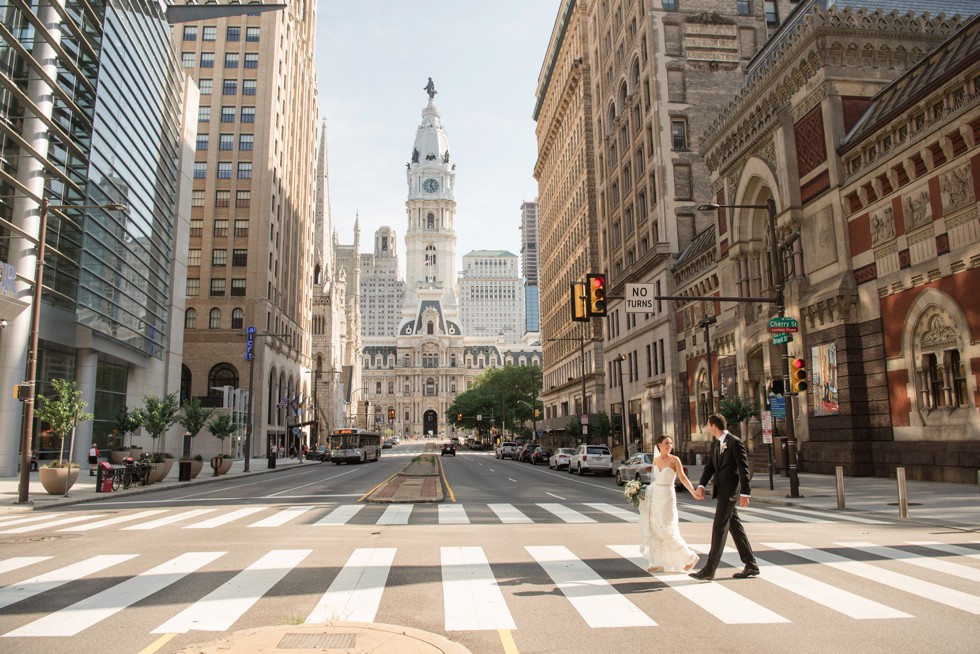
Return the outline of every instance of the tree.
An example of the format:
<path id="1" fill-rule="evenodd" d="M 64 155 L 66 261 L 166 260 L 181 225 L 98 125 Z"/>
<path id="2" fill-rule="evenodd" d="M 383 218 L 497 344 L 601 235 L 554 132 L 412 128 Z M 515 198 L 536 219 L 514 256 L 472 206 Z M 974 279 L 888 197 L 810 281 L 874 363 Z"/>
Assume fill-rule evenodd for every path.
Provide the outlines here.
<path id="1" fill-rule="evenodd" d="M 214 413 L 214 409 L 210 409 L 202 408 L 201 403 L 199 398 L 194 398 L 190 401 L 183 404 L 180 415 L 177 417 L 177 421 L 184 427 L 188 435 L 192 438 L 196 437 L 201 430 L 206 426 Z"/>
<path id="2" fill-rule="evenodd" d="M 495 426 L 505 425 L 512 426 L 519 421 L 531 422 L 533 415 L 532 406 L 541 406 L 537 400 L 540 390 L 541 371 L 538 366 L 519 366 L 508 365 L 501 367 L 488 369 L 475 380 L 473 387 L 457 396 L 446 412 L 446 421 L 458 427 L 488 431 L 492 414 Z M 479 415 L 483 420 L 476 420 Z"/>
<path id="3" fill-rule="evenodd" d="M 605 443 L 612 432 L 612 423 L 605 411 L 589 415 L 588 435 L 583 435 L 580 420 L 576 417 L 571 417 L 565 425 L 565 436 L 561 438 L 562 447 L 573 447 L 582 442 L 597 443 Z"/>
<path id="4" fill-rule="evenodd" d="M 135 409 L 134 413 L 142 427 L 146 430 L 153 440 L 154 445 L 153 449 L 157 453 L 156 440 L 163 435 L 171 426 L 177 422 L 179 409 L 177 393 L 170 393 L 161 398 L 151 394 L 144 395 L 143 406 Z"/>
<path id="5" fill-rule="evenodd" d="M 77 386 L 76 382 L 59 378 L 51 379 L 51 385 L 58 399 L 53 399 L 42 395 L 38 397 L 38 407 L 36 411 L 36 417 L 43 423 L 47 423 L 52 431 L 59 438 L 59 457 L 57 467 L 64 467 L 63 458 L 63 446 L 65 437 L 73 430 L 78 422 L 92 420 L 94 416 L 84 411 L 88 404 L 81 400 L 81 393 Z"/>
<path id="6" fill-rule="evenodd" d="M 735 434 L 738 435 L 740 424 L 745 420 L 751 417 L 758 416 L 758 412 L 754 406 L 747 400 L 737 395 L 722 397 L 718 406 L 718 413 L 724 417 L 730 430 Z"/>
<path id="7" fill-rule="evenodd" d="M 239 426 L 231 415 L 222 413 L 214 416 L 207 425 L 209 432 L 221 442 L 221 450 L 220 454 L 224 457 L 223 448 L 223 444 L 224 440 L 236 432 Z"/>
<path id="8" fill-rule="evenodd" d="M 140 428 L 141 424 L 139 423 L 138 416 L 134 410 L 124 406 L 116 411 L 114 429 L 118 434 L 119 439 L 118 448 L 124 447 L 126 434 L 131 434 Z"/>

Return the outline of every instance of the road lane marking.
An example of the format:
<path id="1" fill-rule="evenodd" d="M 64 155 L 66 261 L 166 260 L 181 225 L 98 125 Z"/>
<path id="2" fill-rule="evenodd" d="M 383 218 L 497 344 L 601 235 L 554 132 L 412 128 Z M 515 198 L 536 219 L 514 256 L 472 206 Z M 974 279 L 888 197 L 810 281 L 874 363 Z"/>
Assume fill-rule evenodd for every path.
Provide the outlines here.
<path id="1" fill-rule="evenodd" d="M 202 631 L 229 631 L 237 620 L 277 583 L 311 553 L 311 549 L 297 550 L 272 550 L 224 584 L 155 629 L 150 633 L 186 633 L 193 630 Z"/>
<path id="2" fill-rule="evenodd" d="M 508 480 L 514 483 L 517 483 L 517 480 L 512 478 L 508 478 Z"/>
<path id="3" fill-rule="evenodd" d="M 442 481 L 449 494 L 450 501 L 454 503 L 457 502 L 453 491 L 446 477 L 444 468 L 441 455 L 438 461 L 439 461 L 439 467 Z"/>
<path id="4" fill-rule="evenodd" d="M 2 531 L 0 533 L 7 534 L 13 534 L 26 533 L 73 523 L 103 517 L 105 514 L 87 514 L 85 515 L 77 515 L 48 522 L 41 524 L 22 526 Z"/>
<path id="5" fill-rule="evenodd" d="M 278 527 L 298 517 L 313 508 L 312 506 L 297 506 L 278 511 L 273 515 L 251 524 L 247 527 L 254 528 L 261 528 Z"/>
<path id="6" fill-rule="evenodd" d="M 756 560 L 762 571 L 759 578 L 854 619 L 876 619 L 909 618 L 914 616 L 806 576 L 790 569 L 767 561 L 757 556 Z M 726 547 L 721 560 L 737 569 L 742 563 L 735 549 Z M 705 546 L 696 548 L 703 554 L 707 554 L 710 548 Z"/>
<path id="7" fill-rule="evenodd" d="M 73 636 L 169 586 L 225 554 L 225 552 L 192 552 L 184 554 L 63 609 L 45 616 L 4 635 L 4 637 L 32 637 Z"/>
<path id="8" fill-rule="evenodd" d="M 378 525 L 403 525 L 408 524 L 414 506 L 410 504 L 392 504 L 387 507 L 385 511 L 376 523 Z"/>
<path id="9" fill-rule="evenodd" d="M 374 622 L 397 548 L 358 548 L 352 554 L 305 621 L 307 623 L 317 623 L 333 621 L 356 622 Z"/>
<path id="10" fill-rule="evenodd" d="M 564 546 L 526 546 L 525 548 L 551 578 L 588 625 L 593 628 L 609 627 L 613 628 L 637 626 L 642 627 L 658 626 L 655 622 Z"/>
<path id="11" fill-rule="evenodd" d="M 856 549 L 881 557 L 920 567 L 945 574 L 980 583 L 980 570 L 942 560 L 915 554 L 884 546 L 877 546 L 871 543 L 861 542 L 834 542 L 839 546 Z"/>
<path id="12" fill-rule="evenodd" d="M 601 503 L 585 503 L 585 505 L 601 511 L 630 523 L 637 523 L 639 517 L 638 513 L 624 509 L 621 507 L 613 506 L 609 504 Z"/>
<path id="13" fill-rule="evenodd" d="M 850 574 L 955 608 L 980 616 L 980 597 L 972 595 L 888 570 L 795 543 L 765 543 L 767 547 L 778 550 L 789 551 L 794 555 L 814 562 L 826 565 Z"/>
<path id="14" fill-rule="evenodd" d="M 172 524 L 183 520 L 192 518 L 218 510 L 214 508 L 207 509 L 197 509 L 160 518 L 156 520 L 141 524 L 122 528 L 122 530 L 150 530 L 155 528 Z"/>
<path id="15" fill-rule="evenodd" d="M 550 492 L 546 492 L 546 494 L 550 496 L 560 500 L 565 501 L 566 498 L 561 496 L 556 495 Z"/>
<path id="16" fill-rule="evenodd" d="M 518 650 L 511 631 L 509 630 L 498 630 L 498 635 L 500 639 L 504 654 L 519 654 L 519 650 Z"/>
<path id="17" fill-rule="evenodd" d="M 358 502 L 362 502 L 379 488 L 395 477 L 399 474 L 396 472 L 370 489 L 365 493 L 359 497 Z"/>
<path id="18" fill-rule="evenodd" d="M 69 527 L 59 530 L 63 532 L 84 532 L 118 524 L 132 521 L 158 514 L 166 511 L 169 509 L 152 509 L 107 519 L 84 525 Z"/>
<path id="19" fill-rule="evenodd" d="M 441 566 L 443 582 L 445 629 L 451 631 L 511 630 L 517 628 L 482 547 L 441 547 Z"/>
<path id="20" fill-rule="evenodd" d="M 697 581 L 689 577 L 687 573 L 660 573 L 653 576 L 725 624 L 765 624 L 790 622 L 787 619 L 717 583 Z M 638 545 L 617 545 L 608 547 L 646 572 L 648 564 L 646 558 L 642 556 Z M 701 550 L 706 545 L 689 545 L 692 549 Z"/>
<path id="21" fill-rule="evenodd" d="M 488 504 L 488 507 L 495 513 L 502 523 L 507 524 L 525 524 L 534 523 L 531 519 L 511 504 Z"/>
<path id="22" fill-rule="evenodd" d="M 0 562 L 0 574 L 10 572 L 25 567 L 31 566 L 52 558 L 51 556 L 37 556 L 35 557 L 14 557 Z"/>
<path id="23" fill-rule="evenodd" d="M 438 508 L 439 524 L 471 524 L 463 505 L 445 505 L 439 504 Z"/>
<path id="24" fill-rule="evenodd" d="M 342 505 L 333 510 L 323 518 L 315 523 L 314 526 L 335 525 L 341 525 L 345 524 L 355 515 L 364 508 L 364 504 L 357 504 L 353 505 Z"/>
<path id="25" fill-rule="evenodd" d="M 567 523 L 595 523 L 595 520 L 583 514 L 563 505 L 552 503 L 538 503 L 537 506 L 541 507 Z"/>
<path id="26" fill-rule="evenodd" d="M 212 529 L 229 523 L 243 517 L 262 511 L 266 507 L 246 507 L 197 523 L 185 526 L 184 529 Z"/>
<path id="27" fill-rule="evenodd" d="M 98 555 L 85 560 L 29 579 L 0 589 L 0 609 L 71 582 L 85 577 L 125 561 L 135 558 L 138 555 Z"/>
<path id="28" fill-rule="evenodd" d="M 178 634 L 164 634 L 155 641 L 138 653 L 139 654 L 153 654 L 163 647 L 168 642 Z"/>

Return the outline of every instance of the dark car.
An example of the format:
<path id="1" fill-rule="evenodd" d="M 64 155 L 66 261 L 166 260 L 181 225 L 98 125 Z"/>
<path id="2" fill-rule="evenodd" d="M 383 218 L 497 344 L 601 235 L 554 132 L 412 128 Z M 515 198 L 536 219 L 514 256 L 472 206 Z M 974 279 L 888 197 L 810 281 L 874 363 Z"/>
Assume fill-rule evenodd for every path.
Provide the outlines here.
<path id="1" fill-rule="evenodd" d="M 451 443 L 446 443 L 442 445 L 441 456 L 449 455 L 456 456 L 456 446 Z"/>
<path id="2" fill-rule="evenodd" d="M 393 446 L 393 442 L 390 440 L 385 440 L 382 444 L 382 449 L 391 449 Z"/>
<path id="3" fill-rule="evenodd" d="M 541 447 L 536 447 L 531 454 L 529 462 L 533 465 L 536 465 L 540 463 L 548 464 L 551 452 Z"/>

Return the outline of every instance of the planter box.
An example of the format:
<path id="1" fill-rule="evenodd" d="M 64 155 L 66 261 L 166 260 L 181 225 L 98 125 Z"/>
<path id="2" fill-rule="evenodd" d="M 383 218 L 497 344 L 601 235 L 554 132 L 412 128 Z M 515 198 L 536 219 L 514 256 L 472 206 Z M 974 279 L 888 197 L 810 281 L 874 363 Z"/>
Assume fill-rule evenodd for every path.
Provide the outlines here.
<path id="1" fill-rule="evenodd" d="M 195 478 L 199 475 L 202 470 L 204 465 L 204 461 L 191 460 L 191 479 Z"/>
<path id="2" fill-rule="evenodd" d="M 43 467 L 39 468 L 39 477 L 43 487 L 48 494 L 55 495 L 61 495 L 66 493 L 74 484 L 77 480 L 79 469 L 76 465 L 72 465 L 70 478 L 68 475 L 69 468 L 55 468 Z"/>
<path id="3" fill-rule="evenodd" d="M 174 461 L 173 459 L 168 459 L 160 463 L 153 464 L 155 468 L 150 472 L 149 479 L 150 483 L 157 483 L 165 479 L 172 469 Z"/>
<path id="4" fill-rule="evenodd" d="M 109 453 L 109 459 L 112 464 L 117 465 L 122 464 L 124 458 L 129 457 L 131 450 L 128 449 L 124 450 L 111 450 Z"/>

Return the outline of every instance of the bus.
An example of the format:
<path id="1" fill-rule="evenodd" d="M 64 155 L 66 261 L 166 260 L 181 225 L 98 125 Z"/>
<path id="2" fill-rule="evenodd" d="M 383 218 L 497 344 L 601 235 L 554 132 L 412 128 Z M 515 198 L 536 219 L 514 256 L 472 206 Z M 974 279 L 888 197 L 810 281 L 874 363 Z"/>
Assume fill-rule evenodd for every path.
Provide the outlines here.
<path id="1" fill-rule="evenodd" d="M 380 460 L 382 439 L 380 433 L 354 428 L 335 429 L 331 434 L 329 446 L 330 450 L 330 460 L 337 465 L 344 463 L 360 463 Z"/>

